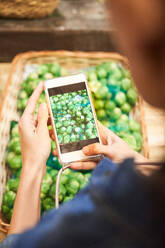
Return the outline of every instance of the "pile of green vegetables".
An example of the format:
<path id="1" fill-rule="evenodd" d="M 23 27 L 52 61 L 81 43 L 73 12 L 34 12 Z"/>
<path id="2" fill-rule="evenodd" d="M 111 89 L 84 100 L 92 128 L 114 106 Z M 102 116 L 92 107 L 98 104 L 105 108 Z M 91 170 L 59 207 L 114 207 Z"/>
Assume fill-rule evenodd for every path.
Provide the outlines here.
<path id="1" fill-rule="evenodd" d="M 88 83 L 92 93 L 94 104 L 96 111 L 97 118 L 106 126 L 127 142 L 132 148 L 137 151 L 141 151 L 142 145 L 142 137 L 140 125 L 138 122 L 132 119 L 130 113 L 132 109 L 138 101 L 138 95 L 135 87 L 132 81 L 131 77 L 130 72 L 119 63 L 113 62 L 107 62 L 90 69 L 87 72 Z"/>
<path id="2" fill-rule="evenodd" d="M 130 75 L 129 71 L 116 62 L 109 62 L 87 69 L 86 72 L 90 89 L 91 89 L 97 116 L 97 117 L 103 124 L 116 133 L 122 138 L 136 151 L 140 151 L 142 146 L 142 135 L 140 129 L 140 124 L 131 118 L 130 113 L 131 110 L 138 100 L 138 96 Z M 7 181 L 6 190 L 3 197 L 2 210 L 7 220 L 10 221 L 13 207 L 18 187 L 22 164 L 21 159 L 21 149 L 17 123 L 12 124 L 10 139 L 7 150 L 6 163 L 11 171 L 11 178 Z M 17 108 L 19 113 L 22 114 L 27 104 L 28 99 L 39 82 L 44 80 L 67 75 L 69 73 L 57 63 L 52 64 L 45 64 L 39 65 L 35 72 L 30 73 L 23 82 L 20 89 L 17 102 Z M 47 162 L 47 170 L 42 182 L 41 193 L 41 211 L 44 212 L 54 207 L 55 185 L 58 171 L 61 167 L 58 160 L 51 154 Z M 69 200 L 82 188 L 86 185 L 91 174 L 90 172 L 83 173 L 81 172 L 75 172 L 69 169 L 67 169 L 61 177 L 60 186 L 60 202 L 62 203 Z M 38 107 L 41 102 L 45 101 L 45 96 L 43 92 L 39 98 Z M 78 117 L 80 121 L 85 115 L 80 113 Z M 55 146 L 54 142 L 52 142 L 52 151 Z M 85 123 L 79 123 L 83 125 Z"/>
<path id="3" fill-rule="evenodd" d="M 51 102 L 52 110 L 54 118 L 56 124 L 56 128 L 58 139 L 60 144 L 64 144 L 68 143 L 77 142 L 81 140 L 96 138 L 97 134 L 97 131 L 95 127 L 95 122 L 93 116 L 91 107 L 86 89 L 84 90 L 80 90 L 76 92 L 66 93 L 62 95 L 51 96 Z"/>

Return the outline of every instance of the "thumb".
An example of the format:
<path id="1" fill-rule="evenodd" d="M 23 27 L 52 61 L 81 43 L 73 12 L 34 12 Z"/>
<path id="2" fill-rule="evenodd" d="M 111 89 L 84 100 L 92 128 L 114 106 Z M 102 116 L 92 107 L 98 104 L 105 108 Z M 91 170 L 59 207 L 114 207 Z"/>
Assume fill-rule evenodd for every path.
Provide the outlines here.
<path id="1" fill-rule="evenodd" d="M 107 145 L 104 145 L 97 143 L 93 144 L 87 146 L 82 149 L 83 153 L 88 156 L 101 154 L 106 156 L 110 158 L 111 160 L 113 156 L 113 155 L 111 151 L 111 147 Z"/>
<path id="2" fill-rule="evenodd" d="M 38 112 L 38 124 L 37 128 L 38 130 L 41 129 L 43 131 L 46 126 L 46 131 L 47 129 L 48 113 L 48 111 L 46 103 L 41 103 L 43 104 L 40 104 Z"/>

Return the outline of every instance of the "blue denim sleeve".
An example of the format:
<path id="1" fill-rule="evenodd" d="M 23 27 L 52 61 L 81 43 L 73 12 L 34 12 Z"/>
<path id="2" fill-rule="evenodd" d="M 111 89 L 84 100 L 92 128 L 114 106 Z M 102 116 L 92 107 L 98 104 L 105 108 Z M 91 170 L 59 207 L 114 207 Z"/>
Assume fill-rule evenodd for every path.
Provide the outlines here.
<path id="1" fill-rule="evenodd" d="M 20 234 L 11 234 L 13 235 L 8 235 L 0 245 L 0 248 L 12 248 L 15 244 L 18 239 L 19 235 Z"/>
<path id="2" fill-rule="evenodd" d="M 149 230 L 150 224 L 148 216 L 150 207 L 150 201 L 147 190 L 145 178 L 140 175 L 134 168 L 132 159 L 125 160 L 120 167 L 106 158 L 104 158 L 98 165 L 92 174 L 88 186 L 79 192 L 74 198 L 74 199 L 64 204 L 57 210 L 52 210 L 45 215 L 35 227 L 21 234 L 11 248 L 43 248 L 47 247 L 52 248 L 62 248 L 67 247 L 78 248 L 91 247 L 89 248 L 112 247 L 143 247 L 137 242 L 142 242 L 144 238 L 143 233 Z M 129 246 L 125 245 L 129 242 Z"/>

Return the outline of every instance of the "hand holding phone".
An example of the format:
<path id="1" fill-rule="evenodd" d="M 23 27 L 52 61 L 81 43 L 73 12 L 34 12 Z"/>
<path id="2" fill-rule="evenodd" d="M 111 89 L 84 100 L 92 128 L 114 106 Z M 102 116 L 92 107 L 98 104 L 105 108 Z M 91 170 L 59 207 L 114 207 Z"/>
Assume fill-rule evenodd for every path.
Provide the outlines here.
<path id="1" fill-rule="evenodd" d="M 45 90 L 49 108 L 54 133 L 60 161 L 63 164 L 74 162 L 74 161 L 91 160 L 99 159 L 101 155 L 91 156 L 85 156 L 82 152 L 82 148 L 90 144 L 101 142 L 96 121 L 96 117 L 89 90 L 87 85 L 86 78 L 84 74 L 75 75 L 53 79 L 49 80 L 45 82 Z"/>

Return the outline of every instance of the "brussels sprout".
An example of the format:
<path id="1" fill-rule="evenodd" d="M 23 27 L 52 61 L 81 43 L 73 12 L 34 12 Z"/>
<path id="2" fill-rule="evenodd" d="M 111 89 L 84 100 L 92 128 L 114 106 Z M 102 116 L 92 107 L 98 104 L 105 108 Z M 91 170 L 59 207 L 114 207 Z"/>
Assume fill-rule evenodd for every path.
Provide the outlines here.
<path id="1" fill-rule="evenodd" d="M 88 82 L 89 81 L 96 81 L 97 80 L 97 76 L 95 70 L 89 70 L 87 73 Z"/>
<path id="2" fill-rule="evenodd" d="M 16 145 L 20 144 L 20 140 L 19 136 L 16 136 L 14 137 L 9 141 L 8 146 L 9 151 L 10 150 L 14 150 L 15 146 L 18 146 Z"/>
<path id="3" fill-rule="evenodd" d="M 6 162 L 9 166 L 10 161 L 15 157 L 15 153 L 13 152 L 8 152 L 6 156 Z"/>
<path id="4" fill-rule="evenodd" d="M 129 119 L 129 118 L 126 114 L 122 114 L 119 120 L 123 121 L 124 122 L 128 123 Z"/>
<path id="5" fill-rule="evenodd" d="M 124 78 L 121 83 L 121 85 L 122 89 L 126 91 L 131 88 L 132 84 L 131 80 L 128 78 Z"/>
<path id="6" fill-rule="evenodd" d="M 68 176 L 64 174 L 62 174 L 60 178 L 60 184 L 61 184 L 65 185 L 68 181 Z"/>
<path id="7" fill-rule="evenodd" d="M 12 128 L 11 133 L 12 138 L 20 136 L 19 135 L 18 124 L 16 125 Z"/>
<path id="8" fill-rule="evenodd" d="M 45 211 L 47 211 L 54 208 L 55 204 L 54 200 L 51 198 L 48 197 L 42 201 L 42 204 Z"/>
<path id="9" fill-rule="evenodd" d="M 41 188 L 41 193 L 45 194 L 45 196 L 48 192 L 50 188 L 50 184 L 43 182 L 42 181 Z"/>
<path id="10" fill-rule="evenodd" d="M 54 183 L 55 181 L 56 183 L 56 179 L 58 172 L 58 170 L 51 170 L 49 173 Z"/>
<path id="11" fill-rule="evenodd" d="M 91 129 L 87 129 L 85 132 L 85 135 L 89 138 L 91 138 L 92 134 L 92 130 Z"/>
<path id="12" fill-rule="evenodd" d="M 71 143 L 72 142 L 76 142 L 76 135 L 74 134 L 72 134 L 70 138 Z"/>
<path id="13" fill-rule="evenodd" d="M 19 185 L 20 179 L 18 178 L 14 178 L 16 179 L 12 178 L 8 180 L 6 186 L 6 191 L 10 191 L 17 192 L 18 187 Z"/>
<path id="14" fill-rule="evenodd" d="M 100 119 L 100 120 L 105 118 L 106 116 L 106 111 L 104 109 L 100 109 L 96 111 L 97 118 Z"/>
<path id="15" fill-rule="evenodd" d="M 104 68 L 100 66 L 97 70 L 97 72 L 96 70 L 98 78 L 106 78 L 107 74 L 107 72 Z"/>
<path id="16" fill-rule="evenodd" d="M 23 99 L 27 99 L 28 97 L 28 96 L 25 90 L 20 90 L 19 94 L 18 95 L 18 99 L 23 100 Z"/>
<path id="17" fill-rule="evenodd" d="M 12 191 L 7 191 L 3 196 L 3 205 L 5 205 L 10 208 L 13 208 L 16 196 L 16 193 Z"/>
<path id="18" fill-rule="evenodd" d="M 87 187 L 88 182 L 89 181 L 85 181 L 80 184 L 80 189 L 83 189 L 86 185 Z"/>
<path id="19" fill-rule="evenodd" d="M 122 73 L 120 69 L 116 67 L 116 68 L 113 69 L 113 71 L 111 71 L 111 75 L 110 73 L 111 77 L 112 78 L 117 81 L 119 81 L 122 77 Z"/>
<path id="20" fill-rule="evenodd" d="M 94 100 L 94 105 L 95 109 L 102 109 L 104 106 L 104 101 L 100 100 Z"/>
<path id="21" fill-rule="evenodd" d="M 80 184 L 84 182 L 85 178 L 83 174 L 80 172 L 74 172 L 73 175 L 74 173 L 74 177 Z"/>
<path id="22" fill-rule="evenodd" d="M 74 195 L 78 192 L 80 185 L 78 181 L 74 179 L 70 179 L 67 185 L 66 184 L 67 192 Z"/>
<path id="23" fill-rule="evenodd" d="M 125 103 L 121 106 L 121 110 L 125 113 L 129 114 L 131 110 L 131 105 L 130 104 L 126 102 L 127 103 Z"/>
<path id="24" fill-rule="evenodd" d="M 45 184 L 51 185 L 53 182 L 53 181 L 50 175 L 48 175 L 50 174 L 46 172 L 43 178 L 43 179 L 42 183 Z"/>
<path id="25" fill-rule="evenodd" d="M 17 156 L 15 156 L 8 161 L 8 164 L 11 169 L 15 170 L 19 170 L 20 169 L 22 165 L 21 156 L 19 155 Z"/>
<path id="26" fill-rule="evenodd" d="M 57 63 L 56 63 L 52 64 L 52 66 L 50 68 L 50 72 L 55 76 L 59 76 L 57 77 L 61 76 L 61 66 Z"/>
<path id="27" fill-rule="evenodd" d="M 49 70 L 47 65 L 45 64 L 41 64 L 38 68 L 37 72 L 39 76 L 43 76 L 44 74 L 48 73 L 48 69 Z"/>
<path id="28" fill-rule="evenodd" d="M 124 93 L 122 92 L 118 92 L 115 97 L 115 100 L 116 102 L 119 106 L 123 105 L 126 101 L 126 97 Z"/>
<path id="29" fill-rule="evenodd" d="M 129 122 L 129 126 L 131 131 L 139 132 L 141 128 L 139 123 L 138 122 L 134 120 L 130 120 Z"/>
<path id="30" fill-rule="evenodd" d="M 70 137 L 71 136 L 68 135 L 64 136 L 64 143 L 67 144 L 65 143 L 70 143 Z"/>
<path id="31" fill-rule="evenodd" d="M 109 95 L 109 91 L 107 87 L 105 86 L 101 86 L 101 88 L 100 86 L 94 94 L 96 98 L 100 99 L 104 99 Z"/>
<path id="32" fill-rule="evenodd" d="M 8 206 L 4 205 L 2 205 L 2 213 L 6 215 L 8 212 L 9 214 L 10 208 Z"/>
<path id="33" fill-rule="evenodd" d="M 121 112 L 120 108 L 118 108 L 116 107 L 113 111 L 109 113 L 111 118 L 115 120 L 119 119 L 121 116 Z"/>
<path id="34" fill-rule="evenodd" d="M 133 105 L 137 102 L 138 98 L 138 96 L 135 90 L 131 88 L 130 88 L 127 93 L 127 97 L 130 104 Z"/>
<path id="35" fill-rule="evenodd" d="M 111 111 L 115 109 L 116 105 L 113 101 L 109 100 L 111 101 L 107 100 L 105 103 L 105 108 L 109 111 Z"/>

